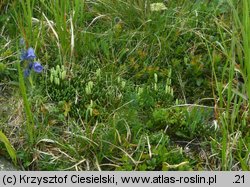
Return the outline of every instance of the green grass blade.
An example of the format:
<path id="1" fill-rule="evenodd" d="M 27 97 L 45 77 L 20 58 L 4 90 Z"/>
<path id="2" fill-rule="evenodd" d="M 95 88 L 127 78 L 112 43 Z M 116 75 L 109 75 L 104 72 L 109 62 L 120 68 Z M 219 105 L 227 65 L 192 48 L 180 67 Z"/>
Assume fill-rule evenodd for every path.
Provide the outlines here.
<path id="1" fill-rule="evenodd" d="M 0 142 L 1 140 L 4 144 L 6 148 L 9 155 L 14 163 L 15 164 L 17 163 L 16 152 L 12 145 L 11 144 L 8 139 L 2 131 L 0 131 Z"/>

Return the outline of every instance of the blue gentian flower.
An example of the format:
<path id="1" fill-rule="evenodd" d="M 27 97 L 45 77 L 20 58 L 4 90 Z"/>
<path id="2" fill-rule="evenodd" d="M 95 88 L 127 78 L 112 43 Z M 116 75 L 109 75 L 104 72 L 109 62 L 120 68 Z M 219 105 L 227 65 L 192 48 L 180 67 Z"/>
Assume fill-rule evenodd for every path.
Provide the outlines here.
<path id="1" fill-rule="evenodd" d="M 43 69 L 43 66 L 38 62 L 34 62 L 33 67 L 34 71 L 38 73 L 41 73 Z"/>
<path id="2" fill-rule="evenodd" d="M 21 57 L 21 61 L 28 60 L 34 60 L 36 57 L 34 51 L 34 49 L 33 48 L 29 48 L 27 51 L 23 50 L 22 49 L 21 55 L 20 59 Z"/>
<path id="3" fill-rule="evenodd" d="M 29 60 L 34 60 L 32 59 L 36 58 L 34 51 L 34 49 L 30 47 L 30 49 L 29 47 L 26 53 L 26 58 L 24 59 Z"/>
<path id="4" fill-rule="evenodd" d="M 21 52 L 21 62 L 26 61 L 28 62 L 26 64 L 25 62 L 26 69 L 24 71 L 24 76 L 27 77 L 29 76 L 32 69 L 33 67 L 33 70 L 37 73 L 41 73 L 43 70 L 43 66 L 38 62 L 34 62 L 34 60 L 36 57 L 34 50 L 31 46 L 27 51 L 23 50 Z M 20 41 L 21 46 L 22 45 L 24 41 L 22 38 Z"/>

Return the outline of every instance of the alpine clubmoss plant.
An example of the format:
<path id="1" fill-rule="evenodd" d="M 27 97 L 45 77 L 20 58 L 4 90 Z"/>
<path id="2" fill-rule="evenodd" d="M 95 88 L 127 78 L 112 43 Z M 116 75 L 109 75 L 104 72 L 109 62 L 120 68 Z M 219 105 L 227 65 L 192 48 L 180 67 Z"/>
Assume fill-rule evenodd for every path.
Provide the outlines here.
<path id="1" fill-rule="evenodd" d="M 26 49 L 28 50 L 22 49 L 20 60 L 21 58 L 21 62 L 16 66 L 18 66 L 19 84 L 20 89 L 24 104 L 24 107 L 27 119 L 26 123 L 28 135 L 29 143 L 32 144 L 34 143 L 34 122 L 33 115 L 31 111 L 30 106 L 27 95 L 26 90 L 25 81 L 23 80 L 29 76 L 32 69 L 37 73 L 41 73 L 43 69 L 43 66 L 38 62 L 34 62 L 34 60 L 36 57 L 34 50 L 31 46 L 30 48 Z M 20 43 L 23 47 L 23 40 L 21 40 Z M 23 72 L 23 67 L 25 68 Z"/>

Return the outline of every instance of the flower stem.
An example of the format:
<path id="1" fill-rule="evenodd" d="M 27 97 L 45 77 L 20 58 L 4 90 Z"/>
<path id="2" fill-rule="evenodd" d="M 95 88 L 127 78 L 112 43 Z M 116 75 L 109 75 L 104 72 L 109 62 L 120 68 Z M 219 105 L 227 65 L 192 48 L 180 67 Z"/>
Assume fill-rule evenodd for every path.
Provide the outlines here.
<path id="1" fill-rule="evenodd" d="M 34 135 L 33 137 L 34 131 L 34 122 L 32 114 L 29 103 L 26 92 L 26 88 L 25 86 L 23 73 L 22 69 L 20 65 L 20 63 L 18 63 L 18 67 L 19 81 L 19 85 L 20 89 L 24 104 L 24 107 L 27 119 L 26 124 L 28 135 L 29 141 L 32 145 L 34 141 Z"/>

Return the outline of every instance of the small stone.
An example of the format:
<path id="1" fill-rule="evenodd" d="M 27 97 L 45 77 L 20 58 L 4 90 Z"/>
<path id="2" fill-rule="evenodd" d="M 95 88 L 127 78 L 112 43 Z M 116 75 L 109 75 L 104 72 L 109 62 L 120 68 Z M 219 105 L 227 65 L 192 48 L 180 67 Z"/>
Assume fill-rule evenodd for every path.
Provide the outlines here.
<path id="1" fill-rule="evenodd" d="M 18 169 L 11 163 L 12 162 L 5 159 L 0 156 L 0 171 L 18 171 Z"/>

